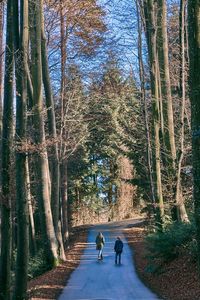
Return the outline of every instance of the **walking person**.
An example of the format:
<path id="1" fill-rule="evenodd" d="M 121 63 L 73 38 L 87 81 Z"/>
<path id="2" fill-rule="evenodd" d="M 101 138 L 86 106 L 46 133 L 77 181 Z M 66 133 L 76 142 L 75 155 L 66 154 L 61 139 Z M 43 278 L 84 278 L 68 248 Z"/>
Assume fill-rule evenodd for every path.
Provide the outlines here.
<path id="1" fill-rule="evenodd" d="M 103 248 L 105 243 L 105 239 L 102 233 L 100 231 L 96 237 L 96 248 L 99 252 L 98 253 L 98 259 L 103 260 Z"/>
<path id="2" fill-rule="evenodd" d="M 115 252 L 115 263 L 116 265 L 118 261 L 120 265 L 121 263 L 121 256 L 123 249 L 123 243 L 120 237 L 118 236 L 115 242 L 114 250 Z"/>

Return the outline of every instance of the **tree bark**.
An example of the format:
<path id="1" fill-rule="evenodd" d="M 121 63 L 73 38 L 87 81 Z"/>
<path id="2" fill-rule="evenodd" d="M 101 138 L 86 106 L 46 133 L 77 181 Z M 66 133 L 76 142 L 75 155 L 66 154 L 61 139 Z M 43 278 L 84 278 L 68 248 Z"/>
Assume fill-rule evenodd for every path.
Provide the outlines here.
<path id="1" fill-rule="evenodd" d="M 138 31 L 138 55 L 139 65 L 140 85 L 141 97 L 143 109 L 143 113 L 145 122 L 145 129 L 147 141 L 147 154 L 148 170 L 150 181 L 150 187 L 152 198 L 152 203 L 154 207 L 155 205 L 155 193 L 153 179 L 153 171 L 152 160 L 153 162 L 152 155 L 152 148 L 150 134 L 149 122 L 148 117 L 148 113 L 146 97 L 145 85 L 144 72 L 143 56 L 142 49 L 142 28 L 140 20 L 139 9 L 139 5 L 138 0 L 136 2 L 137 11 Z"/>
<path id="2" fill-rule="evenodd" d="M 3 90 L 2 86 L 3 82 L 3 36 L 4 18 L 4 14 L 3 12 L 4 8 L 4 4 L 2 1 L 0 4 L 0 149 L 2 149 L 2 129 L 3 111 L 3 104 L 2 100 L 3 94 Z M 2 156 L 0 156 L 0 194 L 2 190 L 2 183 L 1 179 L 2 175 Z M 0 245 L 1 243 L 1 232 L 0 234 Z M 0 211 L 0 219 L 1 217 L 1 209 Z"/>
<path id="3" fill-rule="evenodd" d="M 63 145 L 64 125 L 65 104 L 65 100 L 66 78 L 66 64 L 67 60 L 66 45 L 66 25 L 64 11 L 64 4 L 63 0 L 60 0 L 60 24 L 61 50 L 61 79 L 60 98 L 61 120 L 60 125 L 61 123 L 60 130 L 60 160 L 63 153 L 64 145 Z"/>
<path id="4" fill-rule="evenodd" d="M 6 33 L 5 67 L 4 84 L 4 93 L 3 116 L 2 146 L 2 190 L 1 217 L 1 236 L 2 240 L 1 247 L 0 275 L 0 299 L 5 300 L 10 300 L 10 279 L 11 255 L 12 241 L 11 218 L 11 183 L 10 179 L 11 165 L 11 160 L 13 128 L 13 79 L 14 81 L 13 67 L 13 4 L 12 0 L 7 0 L 7 10 Z"/>
<path id="5" fill-rule="evenodd" d="M 176 149 L 174 131 L 174 122 L 173 111 L 171 91 L 171 87 L 169 71 L 168 46 L 167 23 L 167 13 L 166 0 L 158 0 L 158 5 L 157 14 L 158 18 L 157 22 L 158 26 L 157 33 L 158 31 L 157 37 L 158 53 L 159 61 L 159 65 L 161 84 L 161 91 L 162 99 L 164 102 L 163 108 L 164 120 L 165 126 L 164 127 L 166 131 L 164 135 L 165 143 L 166 147 L 168 151 L 167 155 L 170 159 L 169 167 L 171 168 L 171 171 L 176 169 Z"/>
<path id="6" fill-rule="evenodd" d="M 186 95 L 185 86 L 185 14 L 186 2 L 185 0 L 181 0 L 180 5 L 180 50 L 181 62 L 180 66 L 181 70 L 181 94 L 182 98 L 181 117 L 181 131 L 180 136 L 181 144 L 179 156 L 177 160 L 178 160 L 177 174 L 176 187 L 176 201 L 178 217 L 178 220 L 184 222 L 189 222 L 188 216 L 186 210 L 183 197 L 181 183 L 181 168 L 184 155 L 184 128 L 185 106 Z"/>
<path id="7" fill-rule="evenodd" d="M 16 191 L 17 213 L 17 251 L 16 274 L 15 290 L 13 299 L 25 299 L 27 287 L 28 264 L 29 248 L 29 232 L 28 209 L 27 189 L 26 158 L 27 153 L 26 146 L 26 117 L 27 95 L 27 76 L 26 72 L 28 48 L 28 2 L 24 0 L 20 0 L 20 26 L 19 23 L 18 1 L 14 1 L 14 14 L 15 24 L 14 28 L 15 46 L 15 66 L 16 88 Z"/>
<path id="8" fill-rule="evenodd" d="M 198 251 L 198 255 L 199 271 L 200 269 L 200 100 L 199 102 L 200 96 L 200 39 L 200 0 L 188 0 L 188 24 L 189 28 L 188 32 L 189 36 L 189 81 L 190 94 L 191 108 L 192 132 L 192 152 L 193 174 L 193 180 L 194 186 L 193 195 L 194 201 L 195 217 L 197 232 L 196 238 L 197 238 Z"/>
<path id="9" fill-rule="evenodd" d="M 61 189 L 62 207 L 62 216 L 63 234 L 63 238 L 65 247 L 67 247 L 69 243 L 69 233 L 68 214 L 68 191 L 67 172 L 67 163 L 62 162 L 61 167 Z"/>
<path id="10" fill-rule="evenodd" d="M 63 234 L 63 238 L 65 247 L 67 247 L 69 242 L 69 234 L 68 213 L 68 193 L 67 189 L 68 185 L 67 170 L 67 162 L 65 158 L 65 145 L 63 145 L 63 137 L 65 134 L 65 123 L 64 119 L 65 111 L 66 79 L 66 64 L 67 60 L 66 45 L 66 23 L 64 9 L 64 1 L 60 0 L 60 26 L 61 48 L 61 81 L 60 98 L 61 116 L 60 139 L 60 158 L 61 166 L 60 164 L 61 182 L 61 187 L 62 209 L 62 216 Z"/>
<path id="11" fill-rule="evenodd" d="M 164 216 L 164 208 L 162 188 L 161 173 L 161 168 L 160 145 L 160 140 L 159 136 L 160 126 L 160 109 L 159 104 L 158 67 L 158 60 L 156 46 L 156 22 L 154 2 L 153 0 L 144 0 L 144 8 L 146 27 L 147 44 L 148 48 L 149 58 L 150 71 L 151 83 L 152 105 L 153 111 L 153 119 L 154 141 L 154 149 L 155 153 L 154 164 L 154 179 L 156 183 L 155 186 L 155 190 L 156 202 L 158 203 L 157 218 L 161 223 Z"/>
<path id="12" fill-rule="evenodd" d="M 159 66 L 161 82 L 161 93 L 163 102 L 164 128 L 164 141 L 165 149 L 167 152 L 165 156 L 166 157 L 167 167 L 169 174 L 169 178 L 172 178 L 171 182 L 172 189 L 172 193 L 175 198 L 175 208 L 177 211 L 177 215 L 182 219 L 188 220 L 187 214 L 183 200 L 180 177 L 180 172 L 181 162 L 179 159 L 178 166 L 176 160 L 177 158 L 175 141 L 174 126 L 173 105 L 172 101 L 171 88 L 171 83 L 169 69 L 169 60 L 168 58 L 169 54 L 168 45 L 167 22 L 167 9 L 166 0 L 159 0 L 157 13 L 158 19 L 157 18 L 158 27 L 157 46 L 158 48 Z M 181 152 L 183 149 L 184 129 L 184 125 L 182 125 L 181 136 L 182 141 L 181 144 Z M 180 24 L 183 25 L 183 43 L 180 44 L 181 48 L 184 47 L 184 24 Z M 185 108 L 185 93 L 182 99 L 183 108 Z M 183 67 L 181 68 L 185 68 L 185 63 L 182 58 Z M 184 122 L 184 113 L 183 111 L 182 116 Z M 184 70 L 182 76 L 185 76 Z M 174 186 L 174 182 L 176 183 L 176 187 Z"/>
<path id="13" fill-rule="evenodd" d="M 54 227 L 59 246 L 60 257 L 62 260 L 66 260 L 62 238 L 61 240 L 62 235 L 60 231 L 62 229 L 59 225 L 59 213 L 60 209 L 59 200 L 59 181 L 60 183 L 59 176 L 59 168 L 58 147 L 58 143 L 56 129 L 55 113 L 53 96 L 51 86 L 47 54 L 47 50 L 45 33 L 44 26 L 44 17 L 42 11 L 42 13 L 41 41 L 42 69 L 44 89 L 45 91 L 47 112 L 49 137 L 52 140 L 51 151 L 49 158 L 51 174 L 51 202 L 52 212 Z"/>
<path id="14" fill-rule="evenodd" d="M 1 2 L 0 5 L 0 148 L 2 148 L 2 128 L 3 108 L 2 100 L 3 96 L 3 90 L 2 86 L 3 82 L 3 37 L 4 19 L 4 2 Z M 1 171 L 2 163 L 2 157 L 0 157 L 0 191 L 1 189 L 1 181 L 2 169 Z M 0 237 L 0 241 L 1 243 L 1 239 Z"/>
<path id="15" fill-rule="evenodd" d="M 108 159 L 109 169 L 109 177 L 108 188 L 108 192 L 107 196 L 108 198 L 109 208 L 112 209 L 113 199 L 113 164 L 112 159 Z"/>
<path id="16" fill-rule="evenodd" d="M 31 192 L 30 175 L 29 168 L 29 164 L 28 155 L 26 158 L 26 172 L 27 180 L 26 178 L 27 186 L 27 198 L 28 202 L 29 218 L 29 228 L 30 238 L 31 242 L 29 247 L 30 251 L 30 254 L 34 256 L 36 254 L 37 248 L 35 237 L 35 226 L 33 210 Z"/>
<path id="17" fill-rule="evenodd" d="M 33 25 L 31 37 L 31 52 L 32 60 L 33 96 L 34 113 L 35 139 L 37 150 L 36 157 L 37 155 L 37 172 L 39 185 L 38 186 L 38 197 L 40 214 L 40 218 L 42 229 L 46 258 L 50 265 L 53 266 L 58 264 L 58 246 L 53 224 L 51 208 L 50 204 L 49 183 L 48 156 L 47 155 L 46 145 L 43 114 L 43 107 L 42 84 L 42 71 L 41 48 L 41 12 L 43 8 L 40 0 L 37 4 L 32 2 Z"/>

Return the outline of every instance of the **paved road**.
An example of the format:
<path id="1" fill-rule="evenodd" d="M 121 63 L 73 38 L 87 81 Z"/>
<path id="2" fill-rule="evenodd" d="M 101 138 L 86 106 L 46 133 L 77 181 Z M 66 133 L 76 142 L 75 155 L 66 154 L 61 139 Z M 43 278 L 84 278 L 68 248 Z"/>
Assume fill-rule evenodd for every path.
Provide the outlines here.
<path id="1" fill-rule="evenodd" d="M 133 264 L 131 251 L 125 238 L 122 233 L 122 229 L 128 224 L 133 223 L 137 223 L 137 220 L 130 220 L 128 221 L 116 222 L 98 225 L 93 227 L 89 232 L 88 237 L 87 248 L 84 250 L 79 267 L 73 272 L 59 299 L 60 300 L 154 300 L 158 299 L 156 295 L 151 292 L 139 279 L 137 275 Z M 95 237 L 99 231 L 102 231 L 106 240 L 106 244 L 104 248 L 104 261 L 97 261 L 97 252 L 95 249 Z M 115 265 L 114 260 L 114 253 L 113 249 L 116 236 L 120 235 L 124 243 L 124 248 L 122 256 L 122 265 Z"/>

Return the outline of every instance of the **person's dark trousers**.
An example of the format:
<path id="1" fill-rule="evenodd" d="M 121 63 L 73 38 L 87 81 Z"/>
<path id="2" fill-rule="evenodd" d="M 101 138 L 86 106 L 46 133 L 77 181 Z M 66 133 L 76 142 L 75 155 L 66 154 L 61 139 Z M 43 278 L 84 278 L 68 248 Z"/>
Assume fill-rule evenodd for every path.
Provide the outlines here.
<path id="1" fill-rule="evenodd" d="M 117 264 L 117 262 L 119 260 L 119 264 L 121 264 L 121 252 L 116 252 L 116 254 L 115 254 L 115 263 Z M 118 258 L 120 258 L 118 259 Z"/>

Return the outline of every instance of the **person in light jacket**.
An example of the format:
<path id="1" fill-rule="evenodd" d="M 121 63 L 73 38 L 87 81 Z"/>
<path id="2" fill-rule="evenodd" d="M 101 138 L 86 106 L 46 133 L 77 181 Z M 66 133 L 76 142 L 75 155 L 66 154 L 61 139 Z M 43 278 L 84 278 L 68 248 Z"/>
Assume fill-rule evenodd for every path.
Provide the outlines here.
<path id="1" fill-rule="evenodd" d="M 103 260 L 103 248 L 105 243 L 105 239 L 102 233 L 100 231 L 96 237 L 96 248 L 99 252 L 98 253 L 98 259 Z"/>

